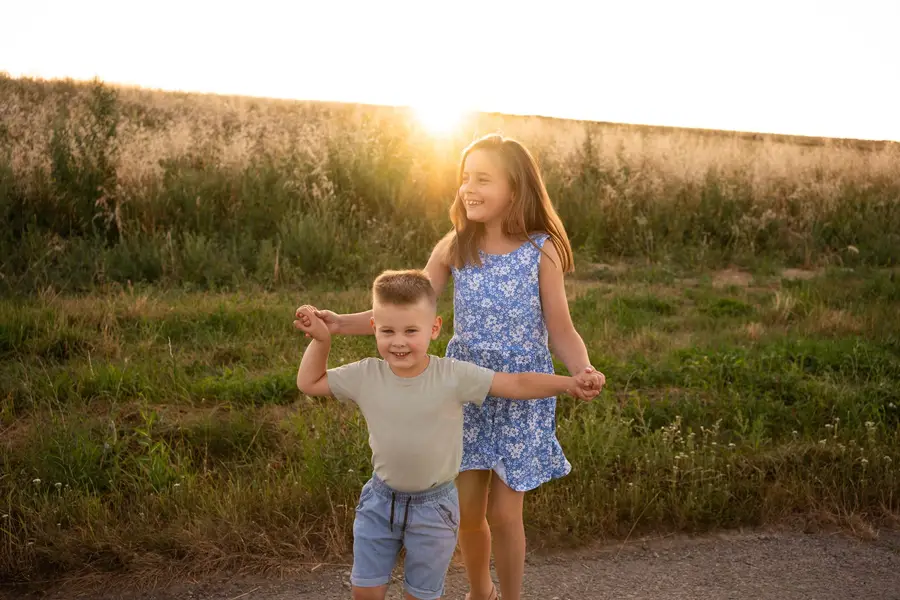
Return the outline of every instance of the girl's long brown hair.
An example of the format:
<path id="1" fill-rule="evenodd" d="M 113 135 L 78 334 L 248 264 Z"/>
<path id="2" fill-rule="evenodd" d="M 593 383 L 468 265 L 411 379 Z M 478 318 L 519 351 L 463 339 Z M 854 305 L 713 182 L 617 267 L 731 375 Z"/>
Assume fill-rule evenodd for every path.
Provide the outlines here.
<path id="1" fill-rule="evenodd" d="M 487 150 L 500 157 L 507 171 L 512 192 L 512 203 L 503 224 L 503 233 L 509 237 L 526 239 L 532 233 L 543 232 L 548 234 L 559 255 L 563 272 L 574 271 L 574 259 L 570 243 L 564 227 L 549 197 L 536 161 L 529 151 L 519 141 L 496 134 L 490 134 L 475 141 L 465 149 L 460 162 L 457 195 L 450 209 L 450 217 L 454 227 L 442 241 L 447 262 L 457 268 L 472 264 L 480 266 L 479 245 L 484 233 L 484 224 L 468 221 L 462 197 L 459 193 L 467 156 L 474 150 Z"/>

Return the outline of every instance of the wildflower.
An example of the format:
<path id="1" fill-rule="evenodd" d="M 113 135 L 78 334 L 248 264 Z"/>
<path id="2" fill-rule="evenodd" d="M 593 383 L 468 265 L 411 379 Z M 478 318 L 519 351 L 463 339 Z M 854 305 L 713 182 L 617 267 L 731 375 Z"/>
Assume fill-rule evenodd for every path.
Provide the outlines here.
<path id="1" fill-rule="evenodd" d="M 733 449 L 737 446 L 733 443 L 729 443 L 728 446 L 729 449 Z"/>
<path id="2" fill-rule="evenodd" d="M 792 436 L 796 438 L 799 434 L 797 430 L 793 430 L 792 432 Z"/>
<path id="3" fill-rule="evenodd" d="M 831 424 L 826 424 L 825 427 L 826 429 L 831 430 L 833 427 L 833 425 Z"/>
<path id="4" fill-rule="evenodd" d="M 891 401 L 888 405 L 888 407 L 892 409 L 896 408 L 895 404 L 892 402 Z"/>
<path id="5" fill-rule="evenodd" d="M 870 421 L 866 421 L 865 423 L 865 427 L 868 429 L 871 429 L 875 427 L 875 426 L 874 422 Z"/>
<path id="6" fill-rule="evenodd" d="M 36 478 L 32 480 L 34 484 L 40 484 L 42 479 Z"/>
<path id="7" fill-rule="evenodd" d="M 884 461 L 887 463 L 891 463 L 892 461 L 891 457 L 889 456 L 884 456 Z"/>
<path id="8" fill-rule="evenodd" d="M 3 513 L 2 518 L 5 519 L 9 518 L 9 515 L 8 514 L 4 514 Z"/>
<path id="9" fill-rule="evenodd" d="M 179 488 L 181 484 L 179 483 L 175 483 L 173 487 L 175 488 Z"/>
<path id="10" fill-rule="evenodd" d="M 61 482 L 57 482 L 56 481 L 55 486 L 58 490 L 61 489 L 62 485 L 62 483 Z"/>
<path id="11" fill-rule="evenodd" d="M 868 465 L 868 460 L 864 458 L 862 458 L 861 461 L 862 466 L 864 466 Z"/>
<path id="12" fill-rule="evenodd" d="M 821 445 L 826 445 L 827 441 L 826 439 L 823 439 L 819 441 L 820 446 Z"/>

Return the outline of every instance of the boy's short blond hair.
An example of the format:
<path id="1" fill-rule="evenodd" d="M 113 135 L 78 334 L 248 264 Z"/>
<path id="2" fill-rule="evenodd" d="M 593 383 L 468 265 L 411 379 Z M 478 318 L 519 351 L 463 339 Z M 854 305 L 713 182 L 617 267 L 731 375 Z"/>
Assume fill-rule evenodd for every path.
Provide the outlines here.
<path id="1" fill-rule="evenodd" d="M 436 295 L 430 278 L 424 270 L 391 270 L 385 271 L 376 278 L 373 285 L 373 302 L 401 306 L 413 305 L 425 298 L 431 306 L 436 306 Z"/>

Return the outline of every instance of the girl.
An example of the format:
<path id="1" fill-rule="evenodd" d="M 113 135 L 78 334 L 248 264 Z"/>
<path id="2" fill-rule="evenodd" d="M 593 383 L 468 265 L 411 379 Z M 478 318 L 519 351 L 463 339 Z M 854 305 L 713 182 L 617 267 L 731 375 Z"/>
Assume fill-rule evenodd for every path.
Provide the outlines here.
<path id="1" fill-rule="evenodd" d="M 534 158 L 520 142 L 497 135 L 489 135 L 471 144 L 462 154 L 458 192 L 450 211 L 453 229 L 433 250 L 426 269 L 439 296 L 451 275 L 454 279 L 454 335 L 447 348 L 447 355 L 499 371 L 514 372 L 531 371 L 554 373 L 548 342 L 570 373 L 593 372 L 593 384 L 601 390 L 606 378 L 591 368 L 585 344 L 572 325 L 565 294 L 563 274 L 574 269 L 573 256 L 566 232 L 550 200 Z M 466 600 L 497 600 L 497 593 L 489 572 L 492 535 L 494 540 L 495 565 L 504 600 L 520 600 L 525 558 L 523 494 L 550 480 L 564 476 L 572 470 L 555 435 L 555 397 L 523 402 L 489 396 L 482 406 L 467 404 L 464 415 L 464 447 L 461 471 L 457 481 L 460 503 L 459 540 L 471 590 Z M 335 334 L 371 334 L 370 312 L 342 315 L 327 311 L 316 312 Z"/>

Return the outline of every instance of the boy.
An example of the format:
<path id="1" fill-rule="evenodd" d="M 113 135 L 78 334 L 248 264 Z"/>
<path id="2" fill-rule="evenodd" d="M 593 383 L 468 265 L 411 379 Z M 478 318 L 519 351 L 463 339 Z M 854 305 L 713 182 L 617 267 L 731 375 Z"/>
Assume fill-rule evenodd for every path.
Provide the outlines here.
<path id="1" fill-rule="evenodd" d="M 540 373 L 497 373 L 470 363 L 428 355 L 430 341 L 438 338 L 443 320 L 436 313 L 436 297 L 429 277 L 422 271 L 385 271 L 373 282 L 373 326 L 380 359 L 368 358 L 330 370 L 326 369 L 331 340 L 326 324 L 315 316 L 315 307 L 303 306 L 297 309 L 294 325 L 312 338 L 303 356 L 297 375 L 298 388 L 309 396 L 332 396 L 358 405 L 367 422 L 374 472 L 361 493 L 354 523 L 354 561 L 351 574 L 354 600 L 383 600 L 401 546 L 406 547 L 405 580 L 407 598 L 434 600 L 442 596 L 445 576 L 456 545 L 459 516 L 458 498 L 454 483 L 462 458 L 463 404 L 470 402 L 480 405 L 488 395 L 524 400 L 569 393 L 588 401 L 599 393 L 588 371 L 574 378 Z"/>

